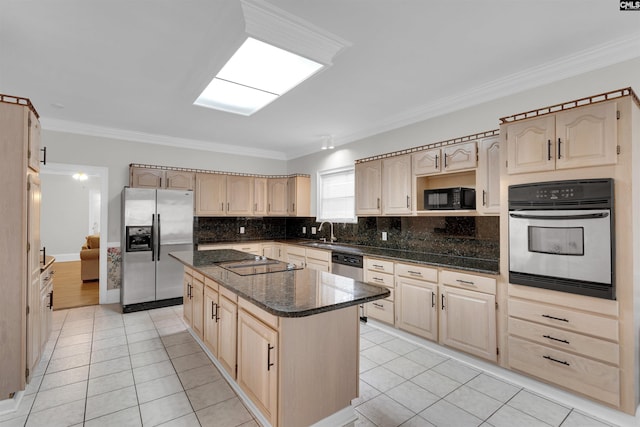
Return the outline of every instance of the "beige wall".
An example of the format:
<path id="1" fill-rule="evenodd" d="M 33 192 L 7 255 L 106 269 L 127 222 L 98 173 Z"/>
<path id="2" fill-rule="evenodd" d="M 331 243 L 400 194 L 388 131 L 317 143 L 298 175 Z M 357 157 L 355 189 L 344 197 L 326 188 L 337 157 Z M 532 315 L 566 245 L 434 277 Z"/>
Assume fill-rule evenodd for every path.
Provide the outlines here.
<path id="1" fill-rule="evenodd" d="M 316 175 L 317 171 L 350 165 L 357 159 L 477 133 L 499 128 L 499 118 L 580 98 L 631 86 L 640 97 L 640 58 L 618 64 L 563 80 L 441 116 L 433 118 L 347 144 L 330 151 L 324 151 L 289 161 L 289 172 L 311 173 L 312 181 L 312 214 L 316 213 Z"/>

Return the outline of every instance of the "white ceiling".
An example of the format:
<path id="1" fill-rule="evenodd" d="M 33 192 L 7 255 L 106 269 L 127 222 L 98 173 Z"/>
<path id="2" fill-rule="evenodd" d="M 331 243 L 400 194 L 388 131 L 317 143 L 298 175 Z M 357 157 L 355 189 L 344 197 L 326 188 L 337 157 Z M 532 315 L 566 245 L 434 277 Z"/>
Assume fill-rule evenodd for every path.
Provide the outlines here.
<path id="1" fill-rule="evenodd" d="M 195 99 L 244 38 L 244 22 L 239 0 L 0 0 L 0 93 L 30 98 L 41 116 L 44 128 L 283 159 L 291 159 L 320 150 L 322 136 L 332 134 L 337 145 L 555 80 L 640 56 L 640 12 L 620 12 L 618 0 L 270 0 L 267 2 L 351 43 L 333 59 L 334 64 L 249 118 L 191 105 Z"/>

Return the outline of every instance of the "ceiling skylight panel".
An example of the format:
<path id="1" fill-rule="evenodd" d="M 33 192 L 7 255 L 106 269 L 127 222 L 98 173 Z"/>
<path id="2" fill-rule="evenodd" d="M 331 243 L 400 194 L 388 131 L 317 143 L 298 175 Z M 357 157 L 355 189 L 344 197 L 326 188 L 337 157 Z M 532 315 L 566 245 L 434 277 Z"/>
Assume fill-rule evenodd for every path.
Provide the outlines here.
<path id="1" fill-rule="evenodd" d="M 271 102 L 278 97 L 274 94 L 254 89 L 241 85 L 214 78 L 194 103 L 196 105 L 248 116 Z"/>

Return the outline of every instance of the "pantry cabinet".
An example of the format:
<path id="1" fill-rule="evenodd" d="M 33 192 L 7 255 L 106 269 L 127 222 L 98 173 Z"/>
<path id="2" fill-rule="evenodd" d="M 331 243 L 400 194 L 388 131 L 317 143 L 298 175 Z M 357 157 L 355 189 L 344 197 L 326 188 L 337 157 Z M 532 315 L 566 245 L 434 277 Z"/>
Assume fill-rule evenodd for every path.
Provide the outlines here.
<path id="1" fill-rule="evenodd" d="M 509 174 L 514 174 L 549 171 L 560 169 L 579 168 L 615 164 L 617 160 L 617 102 L 608 102 L 585 106 L 516 122 L 506 126 L 507 156 L 507 169 Z"/>
<path id="2" fill-rule="evenodd" d="M 382 213 L 395 215 L 402 214 L 410 214 L 412 211 L 412 185 L 411 162 L 411 155 L 400 156 L 383 159 L 382 164 Z"/>
<path id="3" fill-rule="evenodd" d="M 218 174 L 213 174 L 197 173 L 196 178 L 195 203 L 195 212 L 196 216 L 222 216 L 226 214 L 226 175 Z"/>
<path id="4" fill-rule="evenodd" d="M 484 139 L 478 142 L 478 167 L 476 171 L 476 209 L 479 213 L 486 214 L 498 214 L 500 209 L 500 143 L 498 137 L 493 137 Z"/>
<path id="5" fill-rule="evenodd" d="M 355 193 L 356 215 L 378 215 L 382 213 L 381 203 L 382 191 L 381 183 L 382 175 L 382 164 L 380 160 L 375 160 L 366 162 L 355 164 Z"/>

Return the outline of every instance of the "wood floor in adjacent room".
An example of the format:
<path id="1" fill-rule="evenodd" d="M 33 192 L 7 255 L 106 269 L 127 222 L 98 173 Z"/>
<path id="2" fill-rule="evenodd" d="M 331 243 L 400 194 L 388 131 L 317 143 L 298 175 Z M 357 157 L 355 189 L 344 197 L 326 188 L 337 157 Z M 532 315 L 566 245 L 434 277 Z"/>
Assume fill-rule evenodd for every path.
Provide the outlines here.
<path id="1" fill-rule="evenodd" d="M 54 293 L 53 306 L 54 310 L 92 305 L 99 304 L 99 281 L 82 282 L 80 272 L 80 261 L 70 261 L 68 262 L 55 262 L 53 266 L 54 274 Z"/>

